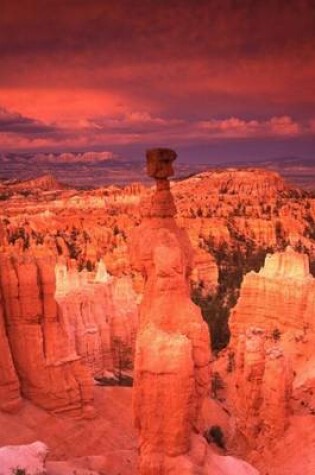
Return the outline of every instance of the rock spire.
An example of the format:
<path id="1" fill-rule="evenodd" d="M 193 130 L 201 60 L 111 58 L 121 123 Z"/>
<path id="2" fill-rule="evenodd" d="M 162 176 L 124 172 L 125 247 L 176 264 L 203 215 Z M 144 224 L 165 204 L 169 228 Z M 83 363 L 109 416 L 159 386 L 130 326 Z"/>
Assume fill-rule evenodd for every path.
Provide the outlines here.
<path id="1" fill-rule="evenodd" d="M 137 338 L 135 363 L 134 412 L 135 425 L 139 431 L 140 442 L 139 447 L 140 452 L 139 475 L 173 473 L 189 473 L 194 473 L 197 466 L 201 471 L 205 461 L 206 449 L 202 441 L 198 441 L 198 418 L 202 401 L 209 392 L 210 376 L 209 368 L 210 356 L 210 348 L 208 328 L 202 319 L 200 309 L 190 300 L 188 279 L 192 264 L 191 259 L 192 253 L 189 241 L 184 231 L 177 227 L 174 218 L 176 211 L 168 179 L 173 173 L 172 163 L 176 157 L 176 153 L 168 149 L 156 149 L 147 151 L 147 174 L 156 179 L 156 191 L 142 207 L 143 222 L 134 232 L 130 251 L 134 269 L 142 272 L 146 281 L 144 295 L 140 310 L 140 327 Z M 198 456 L 194 452 L 194 446 L 200 442 L 202 449 Z"/>

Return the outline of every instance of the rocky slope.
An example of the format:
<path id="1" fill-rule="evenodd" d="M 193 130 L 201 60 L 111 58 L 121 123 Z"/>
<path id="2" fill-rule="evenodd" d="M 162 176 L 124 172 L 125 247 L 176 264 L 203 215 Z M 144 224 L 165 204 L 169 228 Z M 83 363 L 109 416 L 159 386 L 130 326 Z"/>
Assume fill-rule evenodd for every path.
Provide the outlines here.
<path id="1" fill-rule="evenodd" d="M 308 256 L 296 252 L 289 246 L 286 251 L 267 256 L 264 267 L 257 273 L 251 272 L 246 275 L 242 284 L 240 297 L 230 316 L 231 341 L 228 348 L 216 364 L 220 374 L 225 383 L 223 394 L 230 412 L 234 415 L 237 429 L 231 444 L 241 453 L 245 454 L 260 467 L 263 473 L 283 474 L 279 463 L 276 470 L 274 461 L 279 457 L 283 459 L 285 446 L 294 442 L 299 446 L 301 430 L 299 419 L 310 427 L 314 427 L 315 397 L 314 351 L 315 335 L 314 323 L 315 279 L 310 275 Z M 306 473 L 310 473 L 315 462 L 314 457 L 309 455 L 305 468 Z M 300 474 L 296 461 L 291 473 Z M 310 454 L 314 446 L 310 440 L 307 449 Z M 280 441 L 275 448 L 274 444 L 275 440 Z"/>
<path id="2" fill-rule="evenodd" d="M 211 469 L 211 473 L 240 473 L 254 470 L 235 459 L 214 454 L 201 435 L 203 429 L 218 425 L 223 428 L 227 453 L 243 456 L 260 468 L 262 474 L 283 475 L 287 473 L 310 475 L 314 466 L 312 430 L 314 406 L 314 270 L 315 202 L 311 195 L 287 184 L 277 174 L 255 169 L 208 172 L 168 185 L 160 178 L 157 191 L 142 186 L 110 187 L 87 191 L 66 190 L 34 191 L 15 190 L 11 197 L 0 202 L 0 253 L 1 257 L 0 342 L 4 365 L 0 369 L 0 407 L 8 412 L 23 407 L 25 397 L 50 410 L 90 415 L 92 376 L 102 376 L 117 366 L 128 366 L 132 358 L 137 320 L 137 304 L 143 295 L 136 361 L 135 417 L 141 440 L 140 466 L 143 473 L 155 463 L 176 471 L 183 464 L 188 471 Z M 213 404 L 204 395 L 211 384 L 206 362 L 209 356 L 208 339 L 198 308 L 190 302 L 188 278 L 192 283 L 194 298 L 202 307 L 204 317 L 212 330 L 212 342 L 216 351 L 227 345 L 229 338 L 227 327 L 230 309 L 231 344 L 214 363 L 211 393 L 226 402 Z M 98 439 L 111 438 L 113 427 L 99 432 L 92 421 L 83 427 L 95 436 L 82 455 L 71 444 L 79 445 L 79 437 L 67 440 L 59 440 L 55 458 L 68 458 L 63 448 L 66 444 L 71 456 L 93 455 Z M 56 441 L 43 429 L 21 438 L 3 436 L 3 443 L 27 443 L 39 438 L 52 447 Z M 111 454 L 104 466 L 114 475 L 119 469 L 110 465 Z M 209 405 L 206 415 L 207 426 L 200 416 Z M 5 414 L 6 424 L 16 416 Z M 15 431 L 23 431 L 15 418 Z M 54 430 L 62 431 L 62 425 L 54 425 Z M 290 447 L 290 454 L 285 454 L 284 446 Z M 176 221 L 173 197 L 178 210 Z M 22 421 L 27 427 L 30 415 Z M 91 463 L 80 460 L 81 467 Z M 282 253 L 290 241 L 292 247 Z M 104 417 L 101 425 L 108 427 Z M 119 432 L 119 417 L 115 431 Z M 44 440 L 35 434 L 45 434 Z"/>
<path id="3" fill-rule="evenodd" d="M 315 201 L 312 195 L 288 184 L 275 172 L 259 169 L 228 169 L 205 172 L 171 184 L 178 211 L 176 219 L 179 226 L 185 228 L 195 253 L 195 270 L 192 277 L 197 297 L 211 298 L 218 330 L 215 337 L 214 348 L 219 350 L 228 343 L 227 321 L 229 312 L 237 300 L 243 275 L 250 270 L 258 271 L 263 264 L 266 253 L 282 250 L 290 243 L 295 249 L 309 253 L 311 273 L 315 273 L 314 239 L 315 235 Z M 93 270 L 99 259 L 103 258 L 110 273 L 115 276 L 132 275 L 138 290 L 143 291 L 140 276 L 132 274 L 127 248 L 129 237 L 140 221 L 139 205 L 141 198 L 152 195 L 152 190 L 137 183 L 123 188 L 111 186 L 89 191 L 65 190 L 32 194 L 26 197 L 16 192 L 10 199 L 0 202 L 6 242 L 18 250 L 41 245 L 59 255 L 76 260 L 80 269 Z"/>
<path id="4" fill-rule="evenodd" d="M 36 178 L 22 181 L 17 181 L 13 180 L 1 183 L 0 188 L 1 191 L 7 191 L 10 193 L 12 192 L 27 191 L 30 193 L 40 191 L 50 191 L 61 190 L 65 188 L 65 185 L 63 185 L 56 180 L 53 175 L 47 174 L 48 175 L 43 175 Z"/>
<path id="5" fill-rule="evenodd" d="M 246 275 L 243 281 L 241 295 L 237 305 L 231 313 L 230 326 L 233 340 L 238 337 L 243 328 L 249 324 L 264 328 L 270 336 L 278 330 L 282 334 L 305 332 L 314 333 L 313 307 L 315 287 L 315 281 L 309 271 L 309 260 L 307 255 L 296 252 L 289 246 L 285 252 L 267 255 L 264 266 L 258 273 L 251 272 Z M 252 312 L 254 305 L 256 309 L 254 313 Z"/>
<path id="6" fill-rule="evenodd" d="M 175 184 L 172 188 L 180 214 L 193 240 L 198 238 L 212 247 L 218 248 L 219 242 L 226 242 L 230 249 L 238 245 L 241 249 L 247 244 L 251 243 L 256 246 L 271 247 L 280 246 L 289 241 L 293 245 L 299 244 L 310 250 L 313 233 L 314 213 L 314 200 L 305 192 L 286 183 L 277 173 L 261 169 L 229 169 L 217 171 L 205 172 L 183 181 Z"/>
<path id="7" fill-rule="evenodd" d="M 136 436 L 132 423 L 132 417 L 131 388 L 105 387 L 95 386 L 93 390 L 94 403 L 97 410 L 97 417 L 92 419 L 67 417 L 53 414 L 35 406 L 30 401 L 24 401 L 21 410 L 15 414 L 10 414 L 0 411 L 0 444 L 4 452 L 8 449 L 4 447 L 29 444 L 39 440 L 49 448 L 45 465 L 46 470 L 45 475 L 99 475 L 129 475 L 137 473 L 137 449 Z M 19 450 L 20 454 L 19 468 L 27 467 L 29 449 L 25 450 Z M 42 458 L 37 458 L 37 468 L 42 467 Z M 4 461 L 9 458 L 4 454 Z M 40 475 L 36 471 L 33 475 Z M 10 465 L 16 467 L 17 463 Z M 0 451 L 0 463 L 2 455 Z"/>

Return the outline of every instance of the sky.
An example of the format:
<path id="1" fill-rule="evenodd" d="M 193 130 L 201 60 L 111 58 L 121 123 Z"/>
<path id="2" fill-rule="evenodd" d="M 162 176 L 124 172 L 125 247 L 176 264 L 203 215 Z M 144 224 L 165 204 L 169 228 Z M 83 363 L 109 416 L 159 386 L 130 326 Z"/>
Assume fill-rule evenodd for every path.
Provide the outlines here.
<path id="1" fill-rule="evenodd" d="M 312 0 L 46 0 L 0 0 L 0 152 L 40 152 L 101 151 L 110 156 L 120 155 L 132 159 L 143 156 L 146 148 L 160 146 L 175 148 L 186 161 L 210 161 L 270 158 L 294 155 L 303 158 L 314 158 L 315 131 L 315 4 Z"/>

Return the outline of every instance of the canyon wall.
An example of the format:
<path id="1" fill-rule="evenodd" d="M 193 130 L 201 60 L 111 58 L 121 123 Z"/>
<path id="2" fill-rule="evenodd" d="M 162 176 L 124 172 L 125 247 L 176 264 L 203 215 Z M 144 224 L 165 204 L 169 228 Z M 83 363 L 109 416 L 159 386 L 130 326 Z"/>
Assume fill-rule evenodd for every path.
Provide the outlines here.
<path id="1" fill-rule="evenodd" d="M 243 280 L 240 298 L 236 306 L 232 311 L 229 323 L 233 340 L 237 338 L 241 331 L 246 328 L 249 324 L 264 328 L 270 334 L 277 329 L 282 333 L 305 331 L 314 332 L 313 305 L 315 282 L 309 271 L 308 256 L 294 251 L 289 246 L 286 251 L 267 256 L 264 267 L 257 273 L 253 272 L 248 273 Z"/>
<path id="2" fill-rule="evenodd" d="M 137 296 L 133 288 L 131 278 L 127 276 L 113 277 L 108 274 L 103 260 L 98 263 L 96 273 L 78 272 L 75 260 L 69 268 L 61 260 L 56 266 L 56 279 L 57 283 L 56 298 L 59 306 L 64 327 L 68 336 L 68 341 L 71 351 L 81 356 L 83 361 L 94 377 L 104 377 L 108 371 L 112 371 L 116 368 L 132 368 L 133 362 L 135 341 L 138 324 L 138 311 Z"/>
<path id="3" fill-rule="evenodd" d="M 138 297 L 133 288 L 131 277 L 124 275 L 117 277 L 110 276 L 103 261 L 99 261 L 95 272 L 78 271 L 77 261 L 66 256 L 61 256 L 56 264 L 55 250 L 46 242 L 42 245 L 33 244 L 29 249 L 24 249 L 22 245 L 9 245 L 3 238 L 0 256 L 0 340 L 3 356 L 0 379 L 0 405 L 2 409 L 11 410 L 17 408 L 22 396 L 49 410 L 58 411 L 71 411 L 89 413 L 92 400 L 92 377 L 103 377 L 110 371 L 132 367 L 134 354 L 135 338 L 138 325 Z"/>
<path id="4" fill-rule="evenodd" d="M 228 398 L 235 412 L 237 427 L 245 437 L 250 447 L 270 446 L 275 438 L 282 437 L 290 422 L 291 414 L 301 414 L 307 416 L 313 414 L 315 409 L 315 382 L 313 349 L 315 341 L 314 322 L 315 294 L 315 280 L 309 273 L 308 256 L 294 251 L 289 246 L 286 251 L 267 256 L 264 267 L 257 273 L 251 272 L 244 277 L 238 302 L 231 314 L 230 319 L 231 340 L 227 351 L 228 359 Z"/>
<path id="5" fill-rule="evenodd" d="M 21 402 L 20 391 L 20 386 L 12 358 L 12 356 L 8 340 L 6 330 L 4 319 L 3 304 L 1 294 L 0 295 L 0 347 L 1 355 L 0 378 L 0 410 L 13 411 L 19 408 Z"/>
<path id="6" fill-rule="evenodd" d="M 3 310 L 5 326 L 1 334 L 7 337 L 7 341 L 12 358 L 6 357 L 6 372 L 13 378 L 16 398 L 18 384 L 12 371 L 15 367 L 23 396 L 46 409 L 58 412 L 69 411 L 88 414 L 91 412 L 92 396 L 91 378 L 86 368 L 82 364 L 78 355 L 69 353 L 66 334 L 60 320 L 57 304 L 54 298 L 55 286 L 54 266 L 55 262 L 52 256 L 35 256 L 29 253 L 24 253 L 19 255 L 2 252 L 0 256 L 0 283 L 3 300 Z"/>
<path id="7" fill-rule="evenodd" d="M 235 364 L 233 371 L 232 378 L 227 380 L 229 385 L 229 402 L 232 406 L 232 413 L 235 418 L 237 430 L 245 438 L 248 449 L 256 449 L 262 446 L 267 448 L 277 438 L 282 436 L 289 425 L 290 409 L 290 400 L 292 393 L 293 374 L 290 362 L 290 357 L 278 346 L 268 346 L 265 332 L 260 328 L 249 326 L 244 333 L 238 338 L 238 345 L 235 352 Z"/>

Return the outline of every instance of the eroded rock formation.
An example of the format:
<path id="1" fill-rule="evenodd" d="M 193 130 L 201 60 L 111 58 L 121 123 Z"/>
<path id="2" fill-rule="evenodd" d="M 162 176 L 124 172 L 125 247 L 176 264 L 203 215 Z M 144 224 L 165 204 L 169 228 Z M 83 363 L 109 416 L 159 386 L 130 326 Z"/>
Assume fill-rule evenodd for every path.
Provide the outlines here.
<path id="1" fill-rule="evenodd" d="M 98 263 L 96 274 L 85 272 L 79 273 L 73 262 L 69 269 L 64 262 L 59 262 L 56 266 L 56 279 L 57 283 L 56 298 L 60 309 L 62 321 L 68 337 L 69 352 L 80 355 L 94 377 L 103 377 L 107 371 L 112 371 L 116 368 L 130 368 L 133 363 L 135 341 L 138 324 L 138 310 L 137 297 L 132 285 L 132 281 L 129 276 L 115 277 L 108 275 L 105 264 L 102 260 Z"/>
<path id="2" fill-rule="evenodd" d="M 87 370 L 82 364 L 77 354 L 68 353 L 67 336 L 61 323 L 56 301 L 54 299 L 55 287 L 54 258 L 49 255 L 36 257 L 28 253 L 17 255 L 2 253 L 0 257 L 0 279 L 6 330 L 13 362 L 20 382 L 22 395 L 44 408 L 55 411 L 73 411 L 87 414 L 91 412 L 92 392 L 91 379 Z M 7 357 L 7 370 L 12 368 L 12 364 Z"/>
<path id="3" fill-rule="evenodd" d="M 314 326 L 313 309 L 315 290 L 315 281 L 309 272 L 308 256 L 294 251 L 289 246 L 286 251 L 267 256 L 264 267 L 257 273 L 251 272 L 245 276 L 242 285 L 241 294 L 237 304 L 232 311 L 229 323 L 233 342 L 250 325 L 259 327 L 265 330 L 269 337 L 277 338 L 282 335 L 299 338 L 303 332 L 310 336 L 314 333 Z M 280 337 L 282 342 L 288 339 Z"/>
<path id="4" fill-rule="evenodd" d="M 172 163 L 176 156 L 174 152 L 166 150 L 156 150 L 147 154 L 148 174 L 157 180 L 157 191 L 143 207 L 143 221 L 134 234 L 131 246 L 132 263 L 135 269 L 142 272 L 146 279 L 144 296 L 140 309 L 140 326 L 137 338 L 135 365 L 134 408 L 135 425 L 139 430 L 140 463 L 138 473 L 147 475 L 161 473 L 180 473 L 187 464 L 192 466 L 193 462 L 186 459 L 192 447 L 193 434 L 197 432 L 198 415 L 202 401 L 209 390 L 210 375 L 209 370 L 210 355 L 208 330 L 202 319 L 199 309 L 190 301 L 188 279 L 192 264 L 191 260 L 192 256 L 190 245 L 185 233 L 175 224 L 174 217 L 176 211 L 167 178 L 173 174 Z M 202 466 L 205 460 L 199 460 Z"/>
<path id="5" fill-rule="evenodd" d="M 13 411 L 19 408 L 21 402 L 20 391 L 20 386 L 12 358 L 11 350 L 8 341 L 4 319 L 2 298 L 0 292 L 0 342 L 1 354 L 0 377 L 0 410 Z"/>
<path id="6" fill-rule="evenodd" d="M 190 301 L 189 276 L 192 266 L 192 252 L 186 233 L 176 225 L 174 218 L 176 210 L 167 179 L 173 172 L 171 164 L 176 155 L 171 151 L 158 149 L 147 153 L 148 174 L 156 179 L 157 185 L 156 191 L 142 207 L 143 220 L 141 225 L 135 230 L 130 248 L 132 262 L 135 269 L 142 272 L 146 279 L 144 295 L 140 308 L 140 324 L 136 345 L 134 392 L 134 420 L 139 433 L 139 475 L 169 474 L 246 473 L 240 462 L 232 458 L 230 468 L 228 460 L 220 461 L 221 457 L 211 456 L 205 440 L 200 434 L 199 416 L 202 404 L 210 391 L 210 345 L 208 328 L 202 318 L 200 309 Z M 246 467 L 250 473 L 254 473 L 250 467 Z"/>
<path id="7" fill-rule="evenodd" d="M 232 388 L 229 399 L 233 404 L 238 428 L 246 438 L 250 448 L 256 448 L 260 446 L 270 447 L 273 440 L 283 436 L 290 423 L 291 414 L 313 415 L 315 405 L 314 392 L 314 372 L 310 369 L 314 362 L 313 350 L 315 341 L 314 322 L 315 282 L 309 271 L 308 256 L 294 251 L 288 246 L 287 251 L 266 256 L 264 267 L 257 273 L 251 272 L 244 277 L 239 300 L 232 312 L 230 319 L 231 339 L 229 347 L 229 371 L 232 375 Z"/>
<path id="8" fill-rule="evenodd" d="M 193 270 L 191 276 L 191 280 L 192 284 L 196 289 L 200 289 L 202 295 L 205 296 L 212 294 L 212 295 L 216 293 L 218 282 L 218 268 L 216 264 L 215 260 L 212 255 L 199 247 L 197 247 L 194 253 L 194 263 Z"/>
<path id="9" fill-rule="evenodd" d="M 268 346 L 265 333 L 262 329 L 255 327 L 249 327 L 238 339 L 238 343 L 235 353 L 235 365 L 233 372 L 232 385 L 230 389 L 230 395 L 237 428 L 245 438 L 248 446 L 253 449 L 262 445 L 267 447 L 275 437 L 281 437 L 288 426 L 290 412 L 289 403 L 292 391 L 292 382 L 293 376 L 288 358 L 279 346 Z"/>

